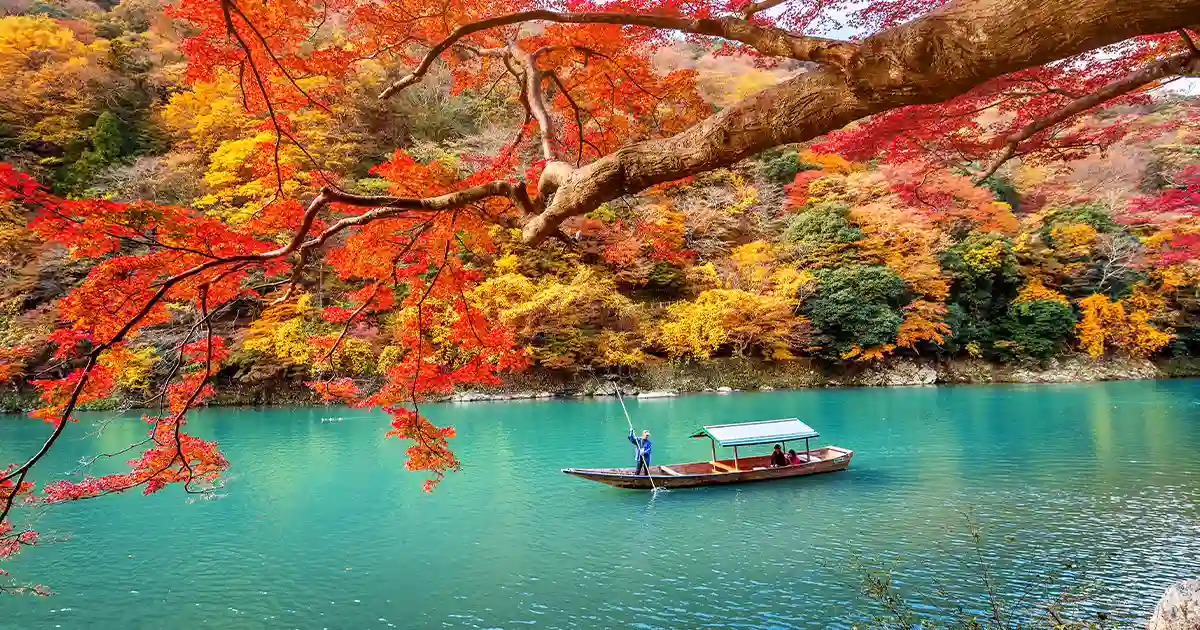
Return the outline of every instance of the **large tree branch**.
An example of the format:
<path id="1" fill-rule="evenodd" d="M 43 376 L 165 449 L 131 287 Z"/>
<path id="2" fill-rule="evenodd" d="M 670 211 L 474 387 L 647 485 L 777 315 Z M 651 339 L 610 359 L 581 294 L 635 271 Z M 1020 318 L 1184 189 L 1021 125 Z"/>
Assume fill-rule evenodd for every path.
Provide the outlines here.
<path id="1" fill-rule="evenodd" d="M 534 21 L 579 24 L 607 24 L 665 29 L 720 38 L 743 43 L 766 55 L 791 58 L 842 67 L 857 49 L 857 45 L 847 42 L 812 36 L 796 35 L 776 27 L 756 24 L 735 17 L 707 18 L 690 18 L 619 12 L 563 12 L 544 10 L 532 10 L 497 16 L 460 26 L 431 48 L 415 70 L 391 85 L 380 94 L 380 98 L 386 99 L 396 92 L 421 80 L 438 57 L 465 37 L 483 31 L 499 27 Z"/>
<path id="2" fill-rule="evenodd" d="M 1138 35 L 1171 31 L 1194 21 L 1200 11 L 1199 0 L 956 0 L 937 10 L 864 40 L 844 68 L 806 73 L 752 95 L 675 136 L 632 144 L 574 171 L 559 188 L 545 211 L 525 224 L 523 241 L 533 245 L 556 233 L 564 219 L 589 212 L 605 202 L 662 183 L 728 165 L 777 145 L 806 141 L 869 115 L 910 105 L 934 103 L 953 98 L 990 79 L 1099 48 Z"/>
<path id="3" fill-rule="evenodd" d="M 1009 136 L 1001 153 L 975 182 L 981 183 L 996 173 L 999 168 L 1017 154 L 1020 143 L 1051 127 L 1102 104 L 1107 101 L 1146 86 L 1168 76 L 1190 75 L 1200 73 L 1200 55 L 1190 51 L 1149 63 L 1133 73 L 1109 83 L 1089 95 L 1077 99 L 1050 115 L 1030 122 L 1017 132 Z"/>

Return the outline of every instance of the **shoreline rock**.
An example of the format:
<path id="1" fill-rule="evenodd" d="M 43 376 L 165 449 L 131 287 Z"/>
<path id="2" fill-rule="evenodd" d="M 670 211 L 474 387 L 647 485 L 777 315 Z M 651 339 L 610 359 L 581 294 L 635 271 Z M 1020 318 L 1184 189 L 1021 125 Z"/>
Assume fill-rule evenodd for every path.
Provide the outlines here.
<path id="1" fill-rule="evenodd" d="M 1085 356 L 1067 356 L 1038 365 L 996 364 L 978 360 L 929 361 L 913 359 L 898 359 L 863 365 L 847 364 L 831 367 L 804 360 L 775 362 L 747 359 L 723 359 L 700 364 L 677 365 L 665 363 L 649 365 L 632 375 L 632 381 L 621 385 L 622 394 L 627 398 L 652 399 L 696 393 L 727 394 L 742 391 L 768 391 L 832 387 L 884 387 L 1003 383 L 1063 383 L 1117 380 L 1146 380 L 1193 376 L 1200 376 L 1200 361 L 1184 360 L 1153 362 L 1148 360 L 1115 358 L 1097 361 Z M 551 391 L 558 397 L 576 398 L 615 395 L 609 383 L 590 376 L 575 376 L 532 371 L 511 376 L 509 384 L 488 391 L 496 396 L 473 398 L 469 400 L 503 400 L 533 397 L 524 391 Z M 463 393 L 455 393 L 449 400 L 463 400 Z"/>
<path id="2" fill-rule="evenodd" d="M 639 399 L 667 398 L 679 396 L 677 392 L 671 391 L 648 391 L 639 393 L 635 396 Z"/>
<path id="3" fill-rule="evenodd" d="M 1189 580 L 1183 580 L 1168 587 L 1156 606 L 1146 627 L 1147 630 L 1200 630 L 1200 578 Z"/>

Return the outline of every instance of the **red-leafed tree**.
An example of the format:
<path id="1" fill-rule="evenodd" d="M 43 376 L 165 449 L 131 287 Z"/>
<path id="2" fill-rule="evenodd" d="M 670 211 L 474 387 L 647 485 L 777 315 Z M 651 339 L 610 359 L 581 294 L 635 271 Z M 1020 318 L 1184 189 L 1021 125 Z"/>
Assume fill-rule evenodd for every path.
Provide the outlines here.
<path id="1" fill-rule="evenodd" d="M 608 2 L 280 0 L 262 4 L 233 0 L 181 0 L 171 11 L 193 33 L 183 44 L 189 82 L 236 76 L 241 104 L 269 137 L 243 166 L 276 192 L 244 222 L 227 223 L 189 208 L 57 198 L 12 168 L 0 168 L 0 194 L 32 213 L 30 227 L 44 240 L 68 246 L 72 256 L 96 261 L 87 279 L 58 304 L 63 327 L 51 337 L 67 376 L 38 382 L 44 406 L 32 415 L 48 422 L 46 443 L 21 461 L 0 469 L 0 558 L 36 541 L 36 534 L 14 530 L 8 517 L 20 501 L 57 502 L 141 488 L 148 494 L 173 483 L 197 493 L 216 482 L 227 464 L 214 443 L 186 433 L 187 411 L 212 393 L 211 379 L 226 350 L 212 319 L 241 298 L 288 305 L 308 269 L 322 259 L 352 290 L 349 302 L 323 312 L 342 333 L 313 337 L 315 389 L 328 398 L 383 408 L 393 416 L 393 435 L 411 441 L 408 467 L 429 472 L 429 486 L 459 465 L 448 445 L 453 429 L 434 427 L 416 408 L 422 398 L 467 383 L 489 382 L 524 363 L 509 332 L 482 318 L 466 297 L 481 274 L 471 262 L 477 253 L 495 249 L 496 225 L 520 229 L 522 244 L 535 247 L 552 237 L 571 243 L 563 224 L 618 198 L 733 163 L 769 148 L 825 136 L 823 150 L 925 165 L 955 164 L 984 182 L 1010 158 L 1060 159 L 1105 146 L 1121 134 L 1121 119 L 1083 129 L 1074 124 L 1081 114 L 1115 99 L 1139 99 L 1150 86 L 1200 72 L 1200 54 L 1187 30 L 1200 17 L 1200 0 L 729 0 Z M 303 121 L 338 107 L 349 71 L 365 59 L 403 69 L 378 95 L 385 100 L 425 79 L 436 63 L 451 69 L 455 88 L 506 92 L 526 113 L 507 145 L 465 171 L 417 162 L 402 150 L 373 170 L 391 186 L 388 195 L 349 193 L 343 174 L 306 150 Z M 189 331 L 171 361 L 171 375 L 140 451 L 123 474 L 56 482 L 39 490 L 29 482 L 30 472 L 72 426 L 79 404 L 108 395 L 138 332 L 170 321 Z M 807 63 L 807 70 L 711 114 L 690 72 L 656 67 L 654 51 L 685 39 L 721 44 L 723 53 Z M 350 328 L 386 311 L 401 312 L 382 386 L 366 392 L 340 368 Z M 863 35 L 846 41 L 823 37 L 847 20 Z"/>
<path id="2" fill-rule="evenodd" d="M 1132 200 L 1126 220 L 1134 224 L 1153 219 L 1162 223 L 1169 228 L 1174 224 L 1200 216 L 1200 166 L 1193 165 L 1185 169 L 1172 179 L 1171 185 L 1157 195 L 1139 197 Z M 1200 259 L 1200 234 L 1190 230 L 1177 234 L 1165 243 L 1166 249 L 1162 257 L 1164 262 L 1175 262 Z"/>

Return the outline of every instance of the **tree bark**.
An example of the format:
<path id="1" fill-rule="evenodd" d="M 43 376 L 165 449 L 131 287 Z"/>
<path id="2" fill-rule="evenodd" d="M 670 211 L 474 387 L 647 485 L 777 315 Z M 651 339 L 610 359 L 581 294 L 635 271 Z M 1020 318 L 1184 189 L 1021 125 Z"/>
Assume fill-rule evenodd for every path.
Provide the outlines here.
<path id="1" fill-rule="evenodd" d="M 920 18 L 872 36 L 859 44 L 845 64 L 810 72 L 765 89 L 672 137 L 629 145 L 571 173 L 554 192 L 546 210 L 529 220 L 523 230 L 523 240 L 531 246 L 556 233 L 563 220 L 592 211 L 604 202 L 662 183 L 731 164 L 774 146 L 809 140 L 872 114 L 910 105 L 934 103 L 953 98 L 992 78 L 1085 52 L 1139 35 L 1172 31 L 1193 22 L 1200 13 L 1200 0 L 956 0 Z"/>

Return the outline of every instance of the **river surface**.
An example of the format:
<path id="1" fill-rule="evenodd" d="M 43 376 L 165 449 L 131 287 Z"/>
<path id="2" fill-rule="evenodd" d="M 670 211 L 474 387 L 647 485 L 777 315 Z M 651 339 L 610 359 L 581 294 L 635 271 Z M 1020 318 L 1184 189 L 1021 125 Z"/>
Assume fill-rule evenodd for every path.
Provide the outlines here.
<path id="1" fill-rule="evenodd" d="M 822 390 L 694 396 L 629 402 L 635 425 L 652 430 L 655 463 L 707 460 L 710 442 L 687 437 L 700 424 L 799 416 L 822 432 L 816 443 L 841 445 L 857 451 L 847 472 L 757 484 L 652 493 L 616 489 L 563 475 L 559 468 L 632 465 L 626 422 L 615 399 L 431 405 L 424 409 L 436 421 L 458 428 L 453 445 L 465 464 L 430 495 L 420 492 L 421 476 L 402 469 L 404 443 L 384 436 L 386 417 L 343 408 L 213 409 L 194 413 L 191 432 L 220 441 L 233 467 L 219 499 L 190 503 L 177 487 L 149 497 L 132 494 L 55 507 L 38 517 L 37 528 L 61 541 L 28 551 L 2 566 L 16 578 L 50 585 L 57 595 L 47 598 L 0 596 L 0 629 L 323 628 L 846 628 L 873 612 L 858 592 L 864 567 L 894 567 L 898 587 L 928 612 L 945 600 L 982 610 L 984 586 L 965 515 L 984 529 L 982 553 L 999 594 L 1040 603 L 1070 587 L 1087 587 L 1083 610 L 1104 610 L 1126 623 L 1144 619 L 1166 584 L 1200 574 L 1200 381 L 1064 385 Z M 43 481 L 74 468 L 81 457 L 130 444 L 145 430 L 137 419 L 115 421 L 97 438 L 83 439 L 97 413 L 75 426 L 37 471 Z M 41 443 L 50 426 L 23 417 L 1 417 L 0 463 L 24 458 Z"/>

